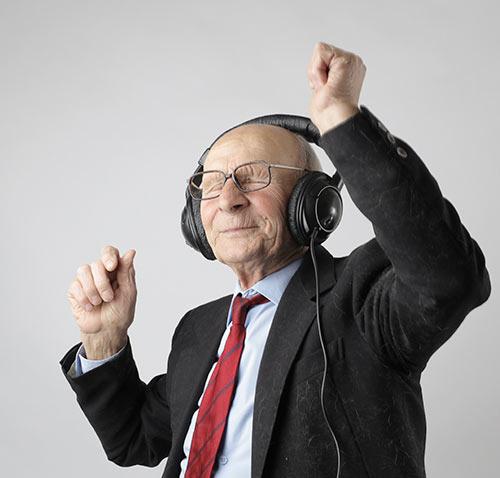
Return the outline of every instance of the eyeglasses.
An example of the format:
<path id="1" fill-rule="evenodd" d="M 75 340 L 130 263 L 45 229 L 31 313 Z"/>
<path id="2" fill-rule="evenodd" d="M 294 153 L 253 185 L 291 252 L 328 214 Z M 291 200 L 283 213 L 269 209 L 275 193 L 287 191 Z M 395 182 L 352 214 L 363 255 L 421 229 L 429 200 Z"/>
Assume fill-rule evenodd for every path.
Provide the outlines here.
<path id="1" fill-rule="evenodd" d="M 189 191 L 193 199 L 198 200 L 202 200 L 213 199 L 219 196 L 227 180 L 231 178 L 238 189 L 244 193 L 256 191 L 267 187 L 271 182 L 271 168 L 275 168 L 302 171 L 308 171 L 308 169 L 278 164 L 270 164 L 265 161 L 257 161 L 242 164 L 235 168 L 231 173 L 227 174 L 223 171 L 219 170 L 207 170 L 193 174 L 188 180 Z"/>

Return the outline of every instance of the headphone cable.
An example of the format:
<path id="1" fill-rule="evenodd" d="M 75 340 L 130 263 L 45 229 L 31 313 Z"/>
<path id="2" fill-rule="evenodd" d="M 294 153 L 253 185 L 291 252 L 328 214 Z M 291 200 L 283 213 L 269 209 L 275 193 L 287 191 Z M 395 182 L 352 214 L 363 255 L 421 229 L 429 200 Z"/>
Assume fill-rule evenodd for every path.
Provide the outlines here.
<path id="1" fill-rule="evenodd" d="M 320 400 L 323 413 L 326 422 L 335 444 L 337 455 L 337 465 L 336 478 L 339 478 L 340 474 L 340 455 L 339 444 L 330 424 L 324 406 L 324 389 L 327 372 L 327 356 L 322 334 L 320 319 L 319 294 L 319 275 L 314 246 L 314 242 L 318 232 L 318 228 L 315 226 L 310 239 L 310 247 L 309 247 L 314 268 L 316 291 L 316 315 L 319 337 L 323 352 L 324 362 L 324 368 L 321 389 Z"/>

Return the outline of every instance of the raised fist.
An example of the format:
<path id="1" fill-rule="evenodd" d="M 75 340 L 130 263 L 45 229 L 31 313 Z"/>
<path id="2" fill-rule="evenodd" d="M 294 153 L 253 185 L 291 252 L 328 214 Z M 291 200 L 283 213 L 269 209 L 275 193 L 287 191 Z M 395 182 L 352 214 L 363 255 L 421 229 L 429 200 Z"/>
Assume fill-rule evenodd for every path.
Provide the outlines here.
<path id="1" fill-rule="evenodd" d="M 103 358 L 114 353 L 126 343 L 127 331 L 132 322 L 134 317 L 137 294 L 133 261 L 136 251 L 131 248 L 121 258 L 118 249 L 112 246 L 104 246 L 101 252 L 101 258 L 90 264 L 84 264 L 78 268 L 77 273 L 68 290 L 67 295 L 73 315 L 79 328 L 88 358 Z"/>
<path id="2" fill-rule="evenodd" d="M 308 66 L 308 81 L 313 93 L 310 103 L 310 117 L 312 121 L 318 128 L 322 134 L 355 114 L 359 111 L 358 105 L 361 89 L 366 71 L 366 67 L 360 57 L 355 54 L 326 43 L 320 42 L 315 45 L 311 59 Z"/>

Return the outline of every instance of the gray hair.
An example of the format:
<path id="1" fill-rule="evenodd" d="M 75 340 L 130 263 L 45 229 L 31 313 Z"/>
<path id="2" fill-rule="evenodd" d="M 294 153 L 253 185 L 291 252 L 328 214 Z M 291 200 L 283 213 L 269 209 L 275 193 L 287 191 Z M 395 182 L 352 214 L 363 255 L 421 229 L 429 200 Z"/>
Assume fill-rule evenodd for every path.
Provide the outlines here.
<path id="1" fill-rule="evenodd" d="M 299 156 L 302 162 L 302 167 L 312 171 L 323 171 L 320 161 L 310 143 L 304 138 L 298 134 L 294 134 L 297 140 L 299 147 Z"/>

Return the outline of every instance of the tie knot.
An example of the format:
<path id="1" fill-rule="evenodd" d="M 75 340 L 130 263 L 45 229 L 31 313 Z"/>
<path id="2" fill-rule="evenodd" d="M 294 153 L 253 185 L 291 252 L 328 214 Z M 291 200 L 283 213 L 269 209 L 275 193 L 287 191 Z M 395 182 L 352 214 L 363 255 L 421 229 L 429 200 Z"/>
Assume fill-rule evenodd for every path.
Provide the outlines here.
<path id="1" fill-rule="evenodd" d="M 232 317 L 232 322 L 237 325 L 241 325 L 244 326 L 248 310 L 253 306 L 269 302 L 269 299 L 258 293 L 254 295 L 249 298 L 243 298 L 240 292 L 235 298 L 233 302 Z"/>

